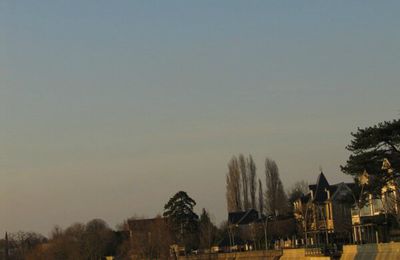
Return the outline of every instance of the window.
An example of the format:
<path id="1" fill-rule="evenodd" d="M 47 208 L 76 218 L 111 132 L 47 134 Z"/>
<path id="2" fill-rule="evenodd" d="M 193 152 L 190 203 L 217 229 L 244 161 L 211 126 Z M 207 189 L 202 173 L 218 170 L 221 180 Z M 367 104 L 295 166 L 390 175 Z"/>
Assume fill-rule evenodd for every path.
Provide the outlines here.
<path id="1" fill-rule="evenodd" d="M 373 199 L 372 203 L 373 205 L 373 210 L 374 214 L 378 214 L 384 210 L 384 209 L 381 199 Z"/>

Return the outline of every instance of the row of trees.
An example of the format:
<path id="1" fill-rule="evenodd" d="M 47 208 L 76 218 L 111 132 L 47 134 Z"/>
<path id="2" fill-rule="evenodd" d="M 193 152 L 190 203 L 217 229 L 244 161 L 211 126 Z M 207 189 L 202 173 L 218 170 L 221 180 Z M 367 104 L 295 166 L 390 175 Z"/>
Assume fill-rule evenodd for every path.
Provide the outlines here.
<path id="1" fill-rule="evenodd" d="M 256 192 L 257 186 L 256 167 L 253 159 L 250 154 L 249 158 L 245 158 L 242 154 L 238 157 L 233 157 L 228 164 L 229 171 L 226 177 L 227 189 L 227 204 L 229 212 L 245 210 L 252 208 L 256 208 Z"/>
<path id="2" fill-rule="evenodd" d="M 264 213 L 264 208 L 268 214 L 283 215 L 288 213 L 289 209 L 288 197 L 285 191 L 279 175 L 279 170 L 275 161 L 269 158 L 266 158 L 265 163 L 265 193 L 263 189 L 262 181 L 259 177 L 257 181 L 256 166 L 251 155 L 250 154 L 247 159 L 242 153 L 237 157 L 234 155 L 228 164 L 228 172 L 226 176 L 226 195 L 228 212 L 245 211 L 251 209 L 257 209 L 260 213 Z"/>
<path id="3" fill-rule="evenodd" d="M 2 251 L 0 258 L 9 260 L 36 259 L 102 259 L 103 256 L 115 254 L 119 243 L 117 232 L 113 231 L 102 219 L 94 219 L 85 224 L 79 223 L 73 224 L 64 230 L 57 226 L 52 230 L 49 239 L 40 234 L 33 232 L 21 232 L 7 234 L 4 240 L 0 240 L 0 251 Z"/>
<path id="4" fill-rule="evenodd" d="M 159 215 L 152 219 L 131 218 L 119 225 L 116 230 L 112 230 L 102 219 L 94 219 L 85 224 L 75 223 L 65 229 L 55 226 L 48 239 L 40 234 L 31 232 L 21 232 L 7 235 L 6 239 L 0 241 L 0 260 L 4 254 L 8 260 L 37 259 L 61 259 L 102 259 L 106 256 L 116 256 L 120 259 L 129 259 L 133 256 L 143 259 L 166 259 L 170 257 L 170 246 L 174 244 L 182 246 L 188 251 L 195 249 L 208 249 L 226 233 L 223 229 L 218 229 L 213 223 L 207 210 L 203 209 L 199 217 L 194 210 L 196 203 L 185 191 L 179 191 L 165 204 L 163 216 Z M 130 225 L 136 221 L 138 225 Z"/>

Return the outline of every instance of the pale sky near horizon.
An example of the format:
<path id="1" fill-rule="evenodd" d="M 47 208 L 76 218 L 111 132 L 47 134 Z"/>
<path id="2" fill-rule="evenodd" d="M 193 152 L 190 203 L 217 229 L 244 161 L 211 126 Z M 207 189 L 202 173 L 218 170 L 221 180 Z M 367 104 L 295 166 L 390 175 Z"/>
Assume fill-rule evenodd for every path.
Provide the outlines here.
<path id="1" fill-rule="evenodd" d="M 351 140 L 350 131 L 399 117 L 400 111 L 400 1 L 113 1 L 4 1 L 0 2 L 0 238 L 5 231 L 36 231 L 47 235 L 55 224 L 65 227 L 75 222 L 86 222 L 94 218 L 103 218 L 111 227 L 134 215 L 152 217 L 162 212 L 164 204 L 177 191 L 184 190 L 197 201 L 196 211 L 207 208 L 218 224 L 226 218 L 225 177 L 228 159 L 240 153 L 253 155 L 257 165 L 257 175 L 264 181 L 264 159 L 268 156 L 276 161 L 280 169 L 281 178 L 286 188 L 298 180 L 316 181 L 320 166 L 331 183 L 352 180 L 339 171 L 348 156 L 345 147 Z"/>

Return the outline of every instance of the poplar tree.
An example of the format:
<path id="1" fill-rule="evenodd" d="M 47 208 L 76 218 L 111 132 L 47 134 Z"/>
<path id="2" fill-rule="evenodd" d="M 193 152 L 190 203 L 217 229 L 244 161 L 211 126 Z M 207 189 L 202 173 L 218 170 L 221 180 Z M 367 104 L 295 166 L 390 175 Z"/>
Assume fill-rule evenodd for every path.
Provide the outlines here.
<path id="1" fill-rule="evenodd" d="M 288 212 L 289 208 L 288 200 L 281 181 L 279 174 L 279 170 L 277 165 L 275 161 L 268 158 L 266 158 L 265 163 L 266 190 L 266 209 L 268 214 L 279 215 L 284 215 Z"/>

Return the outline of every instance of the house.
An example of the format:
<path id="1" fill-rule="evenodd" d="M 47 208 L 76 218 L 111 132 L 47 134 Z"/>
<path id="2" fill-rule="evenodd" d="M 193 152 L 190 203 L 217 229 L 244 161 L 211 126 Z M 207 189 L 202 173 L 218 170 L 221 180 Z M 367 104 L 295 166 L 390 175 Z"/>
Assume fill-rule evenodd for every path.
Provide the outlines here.
<path id="1" fill-rule="evenodd" d="M 161 217 L 155 217 L 157 218 L 139 219 L 134 219 L 134 218 L 127 220 L 127 226 L 130 233 L 130 237 L 133 233 L 138 233 L 147 235 L 150 229 L 151 230 L 155 225 L 156 227 L 166 225 L 166 219 Z"/>
<path id="2" fill-rule="evenodd" d="M 352 211 L 353 239 L 355 243 L 374 243 L 394 241 L 400 241 L 400 231 L 398 225 L 399 213 L 399 184 L 397 180 L 399 176 L 395 174 L 388 160 L 384 158 L 382 166 L 382 170 L 387 171 L 389 176 L 393 176 L 381 190 L 379 196 L 372 196 L 372 194 L 368 194 L 366 201 L 360 206 L 361 199 L 356 200 L 356 204 Z M 369 174 L 365 171 L 359 178 L 360 186 L 368 185 L 369 179 Z"/>
<path id="3" fill-rule="evenodd" d="M 294 215 L 303 236 L 303 242 L 307 245 L 337 243 L 343 243 L 350 242 L 352 226 L 351 217 L 351 207 L 354 202 L 352 188 L 355 184 L 347 183 L 340 183 L 332 185 L 329 184 L 324 174 L 321 172 L 318 177 L 316 184 L 309 185 L 310 192 L 298 199 L 294 203 Z"/>
<path id="4" fill-rule="evenodd" d="M 228 251 L 238 251 L 253 250 L 256 246 L 255 244 L 259 237 L 262 230 L 262 219 L 258 211 L 254 209 L 250 209 L 246 211 L 230 212 L 228 214 L 228 239 L 223 239 L 220 246 L 225 247 L 229 245 L 232 248 Z"/>
<path id="5" fill-rule="evenodd" d="M 352 231 L 353 239 L 354 243 L 371 243 L 388 242 L 389 238 L 388 235 L 388 221 L 393 222 L 392 215 L 387 213 L 381 199 L 377 198 L 373 198 L 373 195 L 368 195 L 367 200 L 364 205 L 359 208 L 357 204 L 352 210 Z"/>
<path id="6" fill-rule="evenodd" d="M 228 216 L 228 226 L 229 240 L 224 240 L 225 244 L 231 245 L 234 250 L 244 251 L 265 248 L 266 246 L 273 247 L 274 244 L 277 245 L 279 241 L 287 240 L 292 241 L 296 232 L 296 223 L 292 215 L 284 216 L 269 216 L 268 218 L 264 215 L 253 209 L 250 209 L 246 211 L 230 212 Z M 290 242 L 290 247 L 294 246 L 295 242 Z M 280 248 L 285 246 L 279 245 Z M 264 243 L 267 239 L 268 243 Z"/>
<path id="7" fill-rule="evenodd" d="M 156 217 L 147 219 L 130 219 L 126 222 L 125 229 L 128 234 L 128 239 L 130 247 L 130 256 L 134 258 L 144 259 L 145 258 L 154 259 L 159 258 L 169 257 L 170 253 L 170 247 L 173 243 L 172 235 L 168 226 L 167 219 L 160 216 Z"/>
<path id="8" fill-rule="evenodd" d="M 228 215 L 228 223 L 231 225 L 235 225 L 240 226 L 247 225 L 253 223 L 258 222 L 260 218 L 258 211 L 254 209 L 250 209 L 246 211 L 232 212 L 231 211 Z"/>

